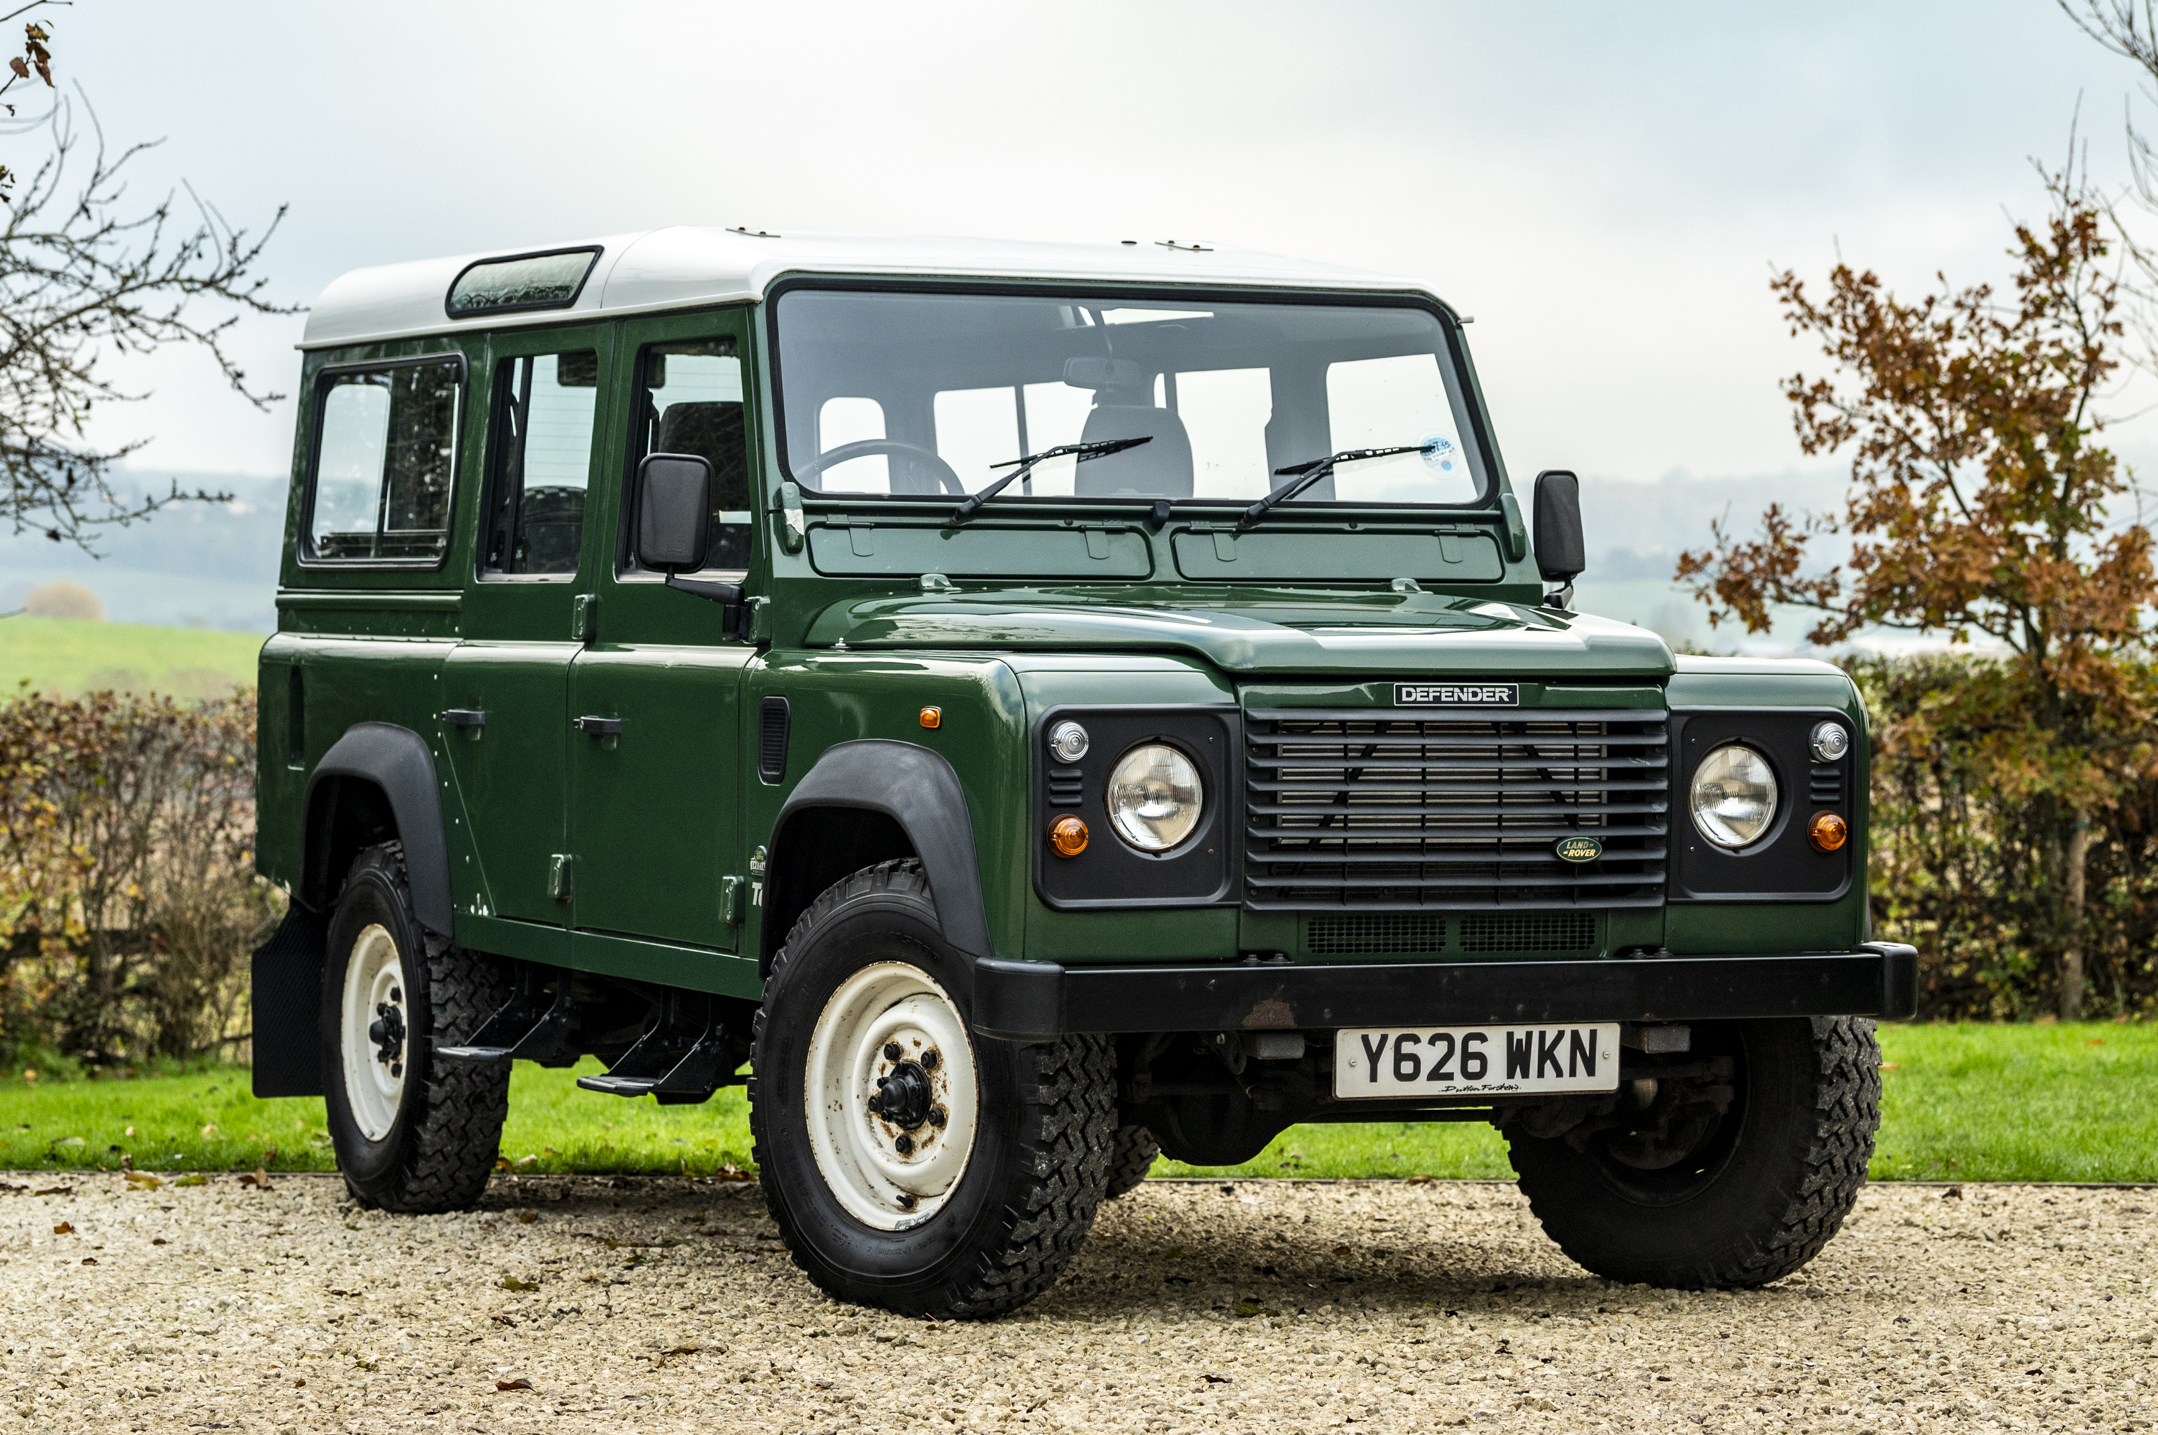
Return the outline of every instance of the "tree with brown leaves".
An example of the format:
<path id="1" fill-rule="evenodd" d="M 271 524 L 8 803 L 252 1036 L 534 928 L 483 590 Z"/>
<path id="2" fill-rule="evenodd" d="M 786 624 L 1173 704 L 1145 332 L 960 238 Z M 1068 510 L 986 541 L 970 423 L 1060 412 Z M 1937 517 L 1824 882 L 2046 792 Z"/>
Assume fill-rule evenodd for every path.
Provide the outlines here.
<path id="1" fill-rule="evenodd" d="M 2051 177 L 2052 212 L 2044 224 L 2015 229 L 2013 292 L 1947 286 L 1908 303 L 1890 293 L 1876 274 L 1839 263 L 1819 297 L 1790 270 L 1772 281 L 1793 334 L 1817 339 L 1834 368 L 1828 377 L 1793 376 L 1784 386 L 1804 453 L 1852 452 L 1852 486 L 1842 515 L 1797 514 L 1771 503 L 1756 538 L 1737 540 L 1718 522 L 1710 548 L 1682 555 L 1677 574 L 1709 606 L 1711 619 L 1765 632 L 1777 605 L 1812 611 L 1811 642 L 1833 646 L 1870 627 L 1997 641 L 2010 655 L 1944 695 L 1933 719 L 1976 738 L 1993 784 L 2024 800 L 2042 827 L 2055 922 L 2044 938 L 2057 964 L 2059 1012 L 2071 1018 L 2083 1007 L 2085 886 L 2093 821 L 2154 763 L 2144 614 L 2158 593 L 2149 530 L 2116 520 L 2131 480 L 2098 438 L 2105 424 L 2098 407 L 2120 364 L 2123 296 L 2107 209 L 2070 174 Z M 1847 538 L 1849 557 L 1823 566 L 1808 559 L 1813 539 Z"/>

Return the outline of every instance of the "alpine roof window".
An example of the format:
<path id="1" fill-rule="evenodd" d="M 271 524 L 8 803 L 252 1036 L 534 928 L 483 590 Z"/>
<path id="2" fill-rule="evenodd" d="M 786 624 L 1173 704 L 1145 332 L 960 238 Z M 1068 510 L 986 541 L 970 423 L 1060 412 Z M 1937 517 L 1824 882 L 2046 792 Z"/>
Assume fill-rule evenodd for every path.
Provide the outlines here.
<path id="1" fill-rule="evenodd" d="M 309 499 L 306 556 L 314 560 L 439 564 L 447 549 L 463 368 L 462 358 L 452 356 L 385 366 L 327 371 L 318 380 L 315 458 Z"/>
<path id="2" fill-rule="evenodd" d="M 575 303 L 601 251 L 597 248 L 582 248 L 475 262 L 459 273 L 447 294 L 446 309 L 452 319 L 520 311 L 568 308 Z"/>

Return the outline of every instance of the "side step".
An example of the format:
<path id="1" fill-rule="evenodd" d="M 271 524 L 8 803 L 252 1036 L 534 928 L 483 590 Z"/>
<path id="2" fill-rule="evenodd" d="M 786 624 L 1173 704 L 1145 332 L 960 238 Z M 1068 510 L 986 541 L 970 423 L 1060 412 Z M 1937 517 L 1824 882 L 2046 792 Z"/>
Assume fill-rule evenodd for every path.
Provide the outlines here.
<path id="1" fill-rule="evenodd" d="M 720 1087 L 741 1082 L 732 1069 L 741 1061 L 710 997 L 699 993 L 670 990 L 655 1024 L 615 1062 L 607 1074 L 579 1077 L 576 1085 L 585 1090 L 633 1098 L 650 1093 L 661 1104 L 695 1104 L 708 1100 Z"/>
<path id="2" fill-rule="evenodd" d="M 480 1026 L 465 1045 L 436 1047 L 435 1055 L 446 1060 L 483 1062 L 525 1058 L 550 1067 L 572 1066 L 579 1056 L 574 1042 L 574 1008 L 568 973 L 559 974 L 551 999 L 540 991 L 539 970 L 529 963 L 518 963 L 515 988 L 509 1000 Z"/>

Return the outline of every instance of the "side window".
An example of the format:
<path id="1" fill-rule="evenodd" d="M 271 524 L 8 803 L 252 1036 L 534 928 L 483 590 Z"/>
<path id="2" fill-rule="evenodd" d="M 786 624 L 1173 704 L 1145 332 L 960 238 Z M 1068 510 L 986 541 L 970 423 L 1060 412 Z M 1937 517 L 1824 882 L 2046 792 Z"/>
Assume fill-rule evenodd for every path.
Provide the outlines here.
<path id="1" fill-rule="evenodd" d="M 651 344 L 640 350 L 637 404 L 642 417 L 632 425 L 630 474 L 642 458 L 655 452 L 706 457 L 714 469 L 714 496 L 709 530 L 707 568 L 744 571 L 749 563 L 750 503 L 741 364 L 734 338 Z M 636 562 L 627 552 L 625 523 L 624 566 L 633 570 Z"/>
<path id="2" fill-rule="evenodd" d="M 498 574 L 573 574 L 578 568 L 598 394 L 598 361 L 592 349 L 505 359 L 496 370 L 481 570 Z"/>
<path id="3" fill-rule="evenodd" d="M 309 503 L 307 557 L 318 560 L 439 562 L 447 549 L 462 367 L 457 358 L 324 374 L 317 384 L 317 442 Z"/>

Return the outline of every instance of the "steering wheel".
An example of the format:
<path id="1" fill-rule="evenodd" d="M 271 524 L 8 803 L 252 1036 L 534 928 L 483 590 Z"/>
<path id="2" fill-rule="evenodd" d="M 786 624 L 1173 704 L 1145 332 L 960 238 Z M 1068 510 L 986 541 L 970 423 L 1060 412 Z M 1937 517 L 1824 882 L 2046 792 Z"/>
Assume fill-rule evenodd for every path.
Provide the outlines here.
<path id="1" fill-rule="evenodd" d="M 797 482 L 806 482 L 825 469 L 855 458 L 880 454 L 912 457 L 925 461 L 933 476 L 947 493 L 963 497 L 967 491 L 955 470 L 935 451 L 912 444 L 890 439 L 866 439 L 845 444 L 821 454 L 808 464 L 796 467 L 793 472 Z"/>

